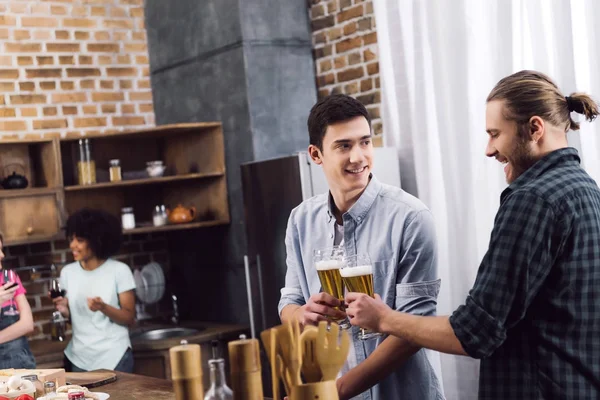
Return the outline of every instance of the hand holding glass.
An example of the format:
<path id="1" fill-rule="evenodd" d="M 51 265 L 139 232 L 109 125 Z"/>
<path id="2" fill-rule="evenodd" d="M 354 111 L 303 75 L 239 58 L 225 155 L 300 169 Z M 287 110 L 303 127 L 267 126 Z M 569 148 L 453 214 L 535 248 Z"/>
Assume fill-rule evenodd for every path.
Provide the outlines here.
<path id="1" fill-rule="evenodd" d="M 344 287 L 340 273 L 340 269 L 343 265 L 343 248 L 338 246 L 327 248 L 314 250 L 313 255 L 313 261 L 319 277 L 323 291 L 340 300 L 342 305 L 336 308 L 345 313 L 344 300 Z M 349 329 L 351 326 L 347 317 L 343 319 L 335 321 L 342 329 Z"/>

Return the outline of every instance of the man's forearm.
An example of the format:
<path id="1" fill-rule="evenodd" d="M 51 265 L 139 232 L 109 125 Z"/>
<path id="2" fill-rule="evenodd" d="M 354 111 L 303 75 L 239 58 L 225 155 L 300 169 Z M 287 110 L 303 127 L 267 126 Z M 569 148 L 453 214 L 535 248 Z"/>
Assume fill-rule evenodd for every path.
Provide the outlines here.
<path id="1" fill-rule="evenodd" d="M 394 311 L 386 315 L 381 322 L 381 330 L 382 332 L 402 338 L 418 346 L 450 354 L 461 355 L 468 355 L 464 350 L 460 342 L 456 336 L 447 316 L 420 316 Z"/>
<path id="2" fill-rule="evenodd" d="M 297 318 L 296 313 L 301 307 L 300 305 L 294 304 L 291 304 L 287 305 L 282 309 L 280 317 L 282 322 L 286 323 L 290 321 L 294 318 L 298 319 Z"/>
<path id="3" fill-rule="evenodd" d="M 398 337 L 390 336 L 383 341 L 367 359 L 355 367 L 337 381 L 338 390 L 340 394 L 340 400 L 351 398 L 367 390 L 384 379 L 392 372 L 405 362 L 410 357 L 419 350 L 419 347 L 415 346 L 407 341 Z"/>

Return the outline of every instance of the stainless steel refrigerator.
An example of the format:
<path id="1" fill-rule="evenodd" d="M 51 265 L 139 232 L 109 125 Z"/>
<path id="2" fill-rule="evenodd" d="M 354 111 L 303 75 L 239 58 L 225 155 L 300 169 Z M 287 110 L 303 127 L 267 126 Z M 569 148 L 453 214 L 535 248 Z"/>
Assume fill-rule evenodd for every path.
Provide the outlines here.
<path id="1" fill-rule="evenodd" d="M 288 218 L 292 209 L 308 198 L 329 191 L 322 167 L 313 163 L 306 151 L 294 155 L 242 164 L 241 169 L 247 240 L 246 271 L 246 288 L 248 296 L 251 329 L 257 338 L 261 330 L 280 324 L 277 307 L 286 272 L 286 255 L 284 239 Z M 400 187 L 400 175 L 397 149 L 389 147 L 374 149 L 373 173 L 381 182 Z"/>

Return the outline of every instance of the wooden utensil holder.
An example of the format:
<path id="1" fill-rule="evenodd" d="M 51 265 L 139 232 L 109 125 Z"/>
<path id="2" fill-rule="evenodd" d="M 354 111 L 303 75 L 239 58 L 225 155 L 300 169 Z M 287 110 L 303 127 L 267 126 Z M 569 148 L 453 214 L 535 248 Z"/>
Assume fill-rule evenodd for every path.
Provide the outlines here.
<path id="1" fill-rule="evenodd" d="M 320 382 L 303 384 L 292 387 L 290 400 L 339 400 L 336 384 L 334 380 Z"/>

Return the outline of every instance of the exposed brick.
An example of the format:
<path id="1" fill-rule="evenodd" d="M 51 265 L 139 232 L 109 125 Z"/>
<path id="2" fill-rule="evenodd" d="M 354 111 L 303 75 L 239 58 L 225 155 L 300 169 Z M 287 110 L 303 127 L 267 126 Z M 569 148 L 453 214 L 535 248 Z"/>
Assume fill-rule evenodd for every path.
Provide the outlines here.
<path id="1" fill-rule="evenodd" d="M 373 15 L 374 13 L 373 3 L 372 1 L 368 1 L 366 4 L 366 14 L 369 15 Z"/>
<path id="2" fill-rule="evenodd" d="M 333 73 L 329 73 L 329 74 L 323 76 L 319 76 L 317 79 L 318 81 L 318 85 L 321 86 L 329 85 L 335 83 L 335 76 Z"/>
<path id="3" fill-rule="evenodd" d="M 362 4 L 361 4 L 354 7 L 346 9 L 341 12 L 337 15 L 337 23 L 343 22 L 348 20 L 362 16 L 364 12 L 364 8 Z"/>
<path id="4" fill-rule="evenodd" d="M 66 115 L 76 115 L 78 111 L 76 106 L 63 106 L 62 109 L 63 114 Z"/>
<path id="5" fill-rule="evenodd" d="M 94 16 L 105 16 L 107 11 L 105 7 L 101 7 L 93 6 L 95 7 L 91 7 L 91 15 Z"/>
<path id="6" fill-rule="evenodd" d="M 37 114 L 37 109 L 35 108 L 20 108 L 19 110 L 21 117 L 35 117 L 39 114 Z"/>
<path id="7" fill-rule="evenodd" d="M 25 91 L 32 91 L 35 89 L 35 85 L 34 82 L 19 82 L 19 86 L 20 90 Z"/>
<path id="8" fill-rule="evenodd" d="M 35 321 L 39 321 L 46 320 L 44 321 L 50 320 L 51 317 L 53 312 L 55 311 L 54 308 L 48 308 L 50 309 L 39 311 L 34 311 L 32 312 L 34 320 Z"/>
<path id="9" fill-rule="evenodd" d="M 321 73 L 324 72 L 331 70 L 332 66 L 332 62 L 330 59 L 326 59 L 319 62 L 319 70 Z"/>
<path id="10" fill-rule="evenodd" d="M 329 95 L 329 89 L 325 88 L 321 89 L 319 89 L 318 94 L 318 98 L 321 99 Z"/>
<path id="11" fill-rule="evenodd" d="M 93 19 L 79 18 L 65 18 L 63 21 L 63 26 L 65 27 L 78 28 L 93 28 L 97 26 L 97 21 Z"/>
<path id="12" fill-rule="evenodd" d="M 14 83 L 12 82 L 0 82 L 0 92 L 10 92 L 14 91 Z"/>
<path id="13" fill-rule="evenodd" d="M 62 70 L 60 69 L 50 69 L 46 68 L 44 69 L 26 69 L 26 77 L 29 78 L 60 78 L 62 74 Z"/>
<path id="14" fill-rule="evenodd" d="M 64 250 L 69 249 L 69 242 L 66 240 L 56 240 L 53 242 L 53 246 L 54 250 Z"/>
<path id="15" fill-rule="evenodd" d="M 126 54 L 122 55 L 118 55 L 116 56 L 116 60 L 117 64 L 129 64 L 131 63 L 131 59 L 130 55 Z"/>
<path id="16" fill-rule="evenodd" d="M 88 16 L 88 8 L 85 6 L 72 6 L 70 15 L 76 17 L 84 17 Z"/>
<path id="17" fill-rule="evenodd" d="M 121 92 L 100 92 L 96 93 L 92 93 L 92 101 L 97 102 L 112 102 L 123 101 L 124 99 L 124 94 Z"/>
<path id="18" fill-rule="evenodd" d="M 58 112 L 56 107 L 44 107 L 43 111 L 43 115 L 46 116 L 55 116 L 59 113 Z"/>
<path id="19" fill-rule="evenodd" d="M 79 58 L 79 63 L 85 65 L 94 63 L 93 62 L 93 57 L 91 56 L 86 56 L 80 55 Z"/>
<path id="20" fill-rule="evenodd" d="M 33 52 L 37 53 L 41 52 L 42 48 L 41 43 L 5 43 L 5 52 L 24 53 Z"/>
<path id="21" fill-rule="evenodd" d="M 344 92 L 349 95 L 353 95 L 359 92 L 359 86 L 358 82 L 354 82 L 350 84 L 344 86 Z"/>
<path id="22" fill-rule="evenodd" d="M 26 27 L 56 27 L 58 20 L 54 18 L 34 17 L 21 17 L 21 26 Z"/>
<path id="23" fill-rule="evenodd" d="M 332 45 L 327 45 L 325 46 L 320 48 L 316 48 L 314 51 L 314 57 L 317 59 L 332 55 L 333 49 Z"/>
<path id="24" fill-rule="evenodd" d="M 114 81 L 105 80 L 101 80 L 103 81 L 100 81 L 100 88 L 103 89 L 113 89 L 114 87 Z"/>
<path id="25" fill-rule="evenodd" d="M 378 119 L 381 117 L 380 112 L 380 108 L 378 107 L 369 107 L 371 108 L 367 108 L 369 115 L 372 120 Z"/>
<path id="26" fill-rule="evenodd" d="M 369 75 L 373 75 L 379 73 L 379 66 L 378 62 L 374 62 L 367 65 L 367 71 Z"/>
<path id="27" fill-rule="evenodd" d="M 74 103 L 85 102 L 87 99 L 86 93 L 73 92 L 71 93 L 60 93 L 52 94 L 52 103 Z"/>
<path id="28" fill-rule="evenodd" d="M 366 17 L 359 20 L 357 26 L 358 24 L 358 29 L 359 31 L 370 30 L 373 26 L 372 22 L 374 18 L 370 17 Z"/>
<path id="29" fill-rule="evenodd" d="M 372 79 L 368 78 L 361 81 L 361 91 L 364 92 L 371 90 L 373 87 Z"/>
<path id="30" fill-rule="evenodd" d="M 99 56 L 98 57 L 98 63 L 102 65 L 113 65 L 112 56 L 105 55 L 101 55 Z"/>
<path id="31" fill-rule="evenodd" d="M 89 80 L 83 80 L 79 82 L 79 85 L 81 89 L 94 89 L 95 87 L 95 80 L 87 79 Z"/>
<path id="32" fill-rule="evenodd" d="M 348 55 L 348 61 L 349 65 L 353 65 L 362 62 L 361 52 L 356 52 Z"/>
<path id="33" fill-rule="evenodd" d="M 133 82 L 130 80 L 121 80 L 120 79 L 119 84 L 120 89 L 131 89 L 133 86 Z"/>
<path id="34" fill-rule="evenodd" d="M 62 65 L 73 65 L 74 63 L 74 56 L 59 56 L 59 63 Z"/>
<path id="35" fill-rule="evenodd" d="M 360 78 L 364 76 L 364 68 L 361 66 L 359 67 L 347 69 L 337 73 L 337 81 L 340 82 L 350 81 L 351 80 Z"/>
<path id="36" fill-rule="evenodd" d="M 145 31 L 135 31 L 137 32 L 132 32 L 132 38 L 133 40 L 146 41 L 147 39 Z"/>
<path id="37" fill-rule="evenodd" d="M 0 79 L 17 79 L 19 76 L 19 70 L 17 69 L 0 69 Z"/>
<path id="38" fill-rule="evenodd" d="M 112 117 L 112 122 L 114 126 L 139 125 L 144 125 L 145 121 L 143 117 Z"/>
<path id="39" fill-rule="evenodd" d="M 94 114 L 98 113 L 97 112 L 97 106 L 95 105 L 84 105 L 82 108 L 83 113 L 87 115 Z"/>
<path id="40" fill-rule="evenodd" d="M 310 9 L 310 13 L 311 19 L 313 19 L 324 16 L 325 14 L 325 5 L 323 4 L 316 4 L 318 5 L 313 5 Z"/>
<path id="41" fill-rule="evenodd" d="M 143 8 L 139 7 L 140 8 L 131 8 L 130 11 L 130 15 L 133 17 L 139 18 L 143 18 L 144 16 L 144 12 Z"/>
<path id="42" fill-rule="evenodd" d="M 377 43 L 377 33 L 375 32 L 373 32 L 362 36 L 363 41 L 363 45 L 367 45 Z"/>
<path id="43" fill-rule="evenodd" d="M 67 13 L 67 8 L 63 6 L 59 5 L 52 5 L 50 9 L 52 14 L 55 15 L 66 15 Z"/>
<path id="44" fill-rule="evenodd" d="M 102 103 L 101 108 L 102 113 L 115 113 L 116 111 L 116 105 L 114 104 L 103 104 Z"/>
<path id="45" fill-rule="evenodd" d="M 144 55 L 138 55 L 136 56 L 135 57 L 135 62 L 138 64 L 148 64 L 148 57 Z"/>
<path id="46" fill-rule="evenodd" d="M 3 131 L 23 131 L 27 130 L 27 125 L 26 121 L 3 120 L 0 120 L 0 130 Z"/>
<path id="47" fill-rule="evenodd" d="M 372 128 L 373 126 L 373 131 L 375 135 L 381 135 L 383 132 L 383 128 L 381 123 L 379 122 L 375 123 L 373 123 Z"/>
<path id="48" fill-rule="evenodd" d="M 362 45 L 362 41 L 360 37 L 355 37 L 353 38 L 349 38 L 337 43 L 336 44 L 336 51 L 339 55 L 339 53 L 343 53 L 353 49 L 360 48 Z"/>
<path id="49" fill-rule="evenodd" d="M 53 31 L 49 30 L 35 30 L 33 33 L 33 38 L 36 40 L 43 41 L 52 40 L 53 38 Z"/>
<path id="50" fill-rule="evenodd" d="M 111 7 L 110 12 L 110 16 L 114 18 L 121 18 L 128 17 L 128 14 L 126 9 L 121 7 Z"/>
<path id="51" fill-rule="evenodd" d="M 119 44 L 115 43 L 91 43 L 87 45 L 87 50 L 91 52 L 118 52 L 119 50 Z"/>
<path id="52" fill-rule="evenodd" d="M 75 39 L 78 40 L 88 40 L 90 36 L 90 32 L 78 31 L 76 31 L 75 34 Z"/>
<path id="53" fill-rule="evenodd" d="M 49 5 L 42 2 L 33 2 L 33 4 L 31 4 L 31 14 L 35 14 L 48 15 L 49 13 Z"/>
<path id="54" fill-rule="evenodd" d="M 70 38 L 70 32 L 68 31 L 55 31 L 55 38 L 59 40 L 69 40 Z"/>
<path id="55" fill-rule="evenodd" d="M 339 0 L 340 5 L 340 9 L 342 10 L 347 8 L 351 6 L 352 4 L 352 0 Z"/>
<path id="56" fill-rule="evenodd" d="M 95 32 L 94 37 L 97 40 L 101 41 L 110 40 L 111 38 L 111 36 L 109 32 L 105 31 L 97 31 L 99 32 Z"/>
<path id="57" fill-rule="evenodd" d="M 13 32 L 13 36 L 15 40 L 23 40 L 30 39 L 31 37 L 31 35 L 29 31 L 25 30 L 16 30 Z"/>
<path id="58" fill-rule="evenodd" d="M 132 104 L 121 104 L 121 113 L 124 114 L 134 114 L 135 112 L 135 106 Z"/>
<path id="59" fill-rule="evenodd" d="M 137 83 L 137 89 L 150 89 L 151 87 L 151 85 L 150 80 L 138 80 Z"/>
<path id="60" fill-rule="evenodd" d="M 138 70 L 135 68 L 107 68 L 106 71 L 108 76 L 111 77 L 136 76 L 138 75 Z"/>
<path id="61" fill-rule="evenodd" d="M 335 25 L 335 19 L 333 15 L 329 15 L 322 18 L 319 18 L 311 21 L 311 27 L 313 32 L 323 29 L 331 27 Z"/>
<path id="62" fill-rule="evenodd" d="M 370 49 L 366 49 L 363 53 L 364 61 L 367 62 L 371 61 L 377 58 L 377 54 Z"/>
<path id="63" fill-rule="evenodd" d="M 23 3 L 15 2 L 10 5 L 10 11 L 14 13 L 24 14 L 29 12 L 27 3 Z"/>
<path id="64" fill-rule="evenodd" d="M 97 117 L 99 118 L 75 118 L 74 121 L 74 127 L 79 128 L 93 127 L 102 126 L 106 126 L 107 121 L 106 118 L 102 117 Z"/>
<path id="65" fill-rule="evenodd" d="M 16 24 L 16 19 L 14 15 L 1 14 L 0 17 L 0 25 L 11 26 L 15 26 Z"/>
<path id="66" fill-rule="evenodd" d="M 343 35 L 343 28 L 339 27 L 335 27 L 328 30 L 327 33 L 329 40 L 330 41 L 334 41 L 342 37 Z"/>
<path id="67" fill-rule="evenodd" d="M 368 94 L 359 96 L 356 98 L 365 106 L 373 104 L 377 104 L 381 103 L 380 94 L 379 92 L 376 92 Z"/>
<path id="68" fill-rule="evenodd" d="M 132 101 L 151 101 L 152 99 L 152 94 L 151 90 L 146 92 L 132 92 L 128 93 L 129 100 Z"/>
<path id="69" fill-rule="evenodd" d="M 9 39 L 10 35 L 9 34 L 9 30 L 4 28 L 0 29 L 0 39 Z"/>
<path id="70" fill-rule="evenodd" d="M 139 104 L 138 107 L 138 111 L 141 113 L 150 113 L 154 112 L 153 105 L 154 104 L 150 103 L 148 104 Z"/>
<path id="71" fill-rule="evenodd" d="M 83 77 L 96 76 L 100 76 L 101 74 L 100 70 L 95 68 L 68 68 L 66 69 L 67 73 L 67 77 Z"/>
<path id="72" fill-rule="evenodd" d="M 374 147 L 383 147 L 383 136 L 380 134 L 377 135 L 372 137 L 372 142 Z M 379 124 L 379 127 L 381 127 L 381 124 Z"/>
<path id="73" fill-rule="evenodd" d="M 67 127 L 67 123 L 66 119 L 55 119 L 53 120 L 45 119 L 43 120 L 33 121 L 33 128 L 37 130 L 38 129 L 56 129 L 65 128 Z"/>
<path id="74" fill-rule="evenodd" d="M 37 94 L 35 95 L 12 95 L 10 96 L 10 100 L 11 104 L 31 104 L 46 103 L 46 96 Z"/>
<path id="75" fill-rule="evenodd" d="M 334 60 L 334 65 L 335 69 L 339 69 L 345 67 L 347 64 L 347 57 L 345 56 L 339 56 L 341 57 L 336 57 Z"/>
<path id="76" fill-rule="evenodd" d="M 124 48 L 125 52 L 144 52 L 144 54 L 147 50 L 147 45 L 144 43 L 125 43 Z"/>
<path id="77" fill-rule="evenodd" d="M 134 25 L 132 21 L 130 20 L 104 20 L 102 25 L 106 28 L 115 29 L 133 29 Z"/>
<path id="78" fill-rule="evenodd" d="M 53 65 L 54 63 L 54 57 L 52 56 L 37 56 L 36 58 L 37 64 L 41 66 L 46 65 Z"/>
<path id="79" fill-rule="evenodd" d="M 72 90 L 76 87 L 75 86 L 73 81 L 61 81 L 60 84 L 60 88 L 63 90 Z"/>
<path id="80" fill-rule="evenodd" d="M 343 26 L 343 34 L 347 36 L 352 34 L 356 32 L 357 30 L 357 23 L 355 22 L 350 22 Z"/>
<path id="81" fill-rule="evenodd" d="M 78 43 L 47 43 L 46 46 L 47 50 L 51 52 L 79 52 L 80 50 L 80 44 Z"/>
<path id="82" fill-rule="evenodd" d="M 0 109 L 0 117 L 16 117 L 16 112 L 14 108 L 9 108 L 3 107 L 1 108 Z"/>

